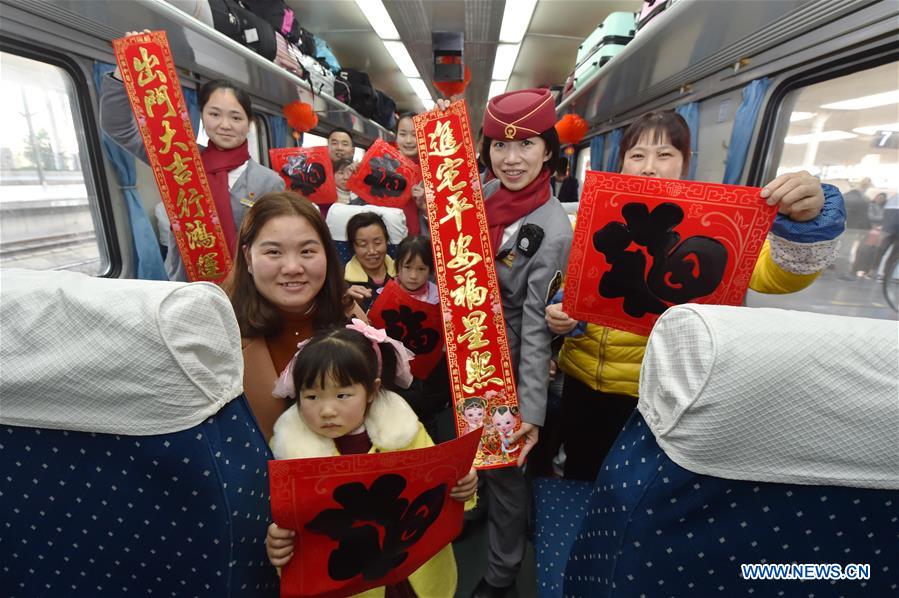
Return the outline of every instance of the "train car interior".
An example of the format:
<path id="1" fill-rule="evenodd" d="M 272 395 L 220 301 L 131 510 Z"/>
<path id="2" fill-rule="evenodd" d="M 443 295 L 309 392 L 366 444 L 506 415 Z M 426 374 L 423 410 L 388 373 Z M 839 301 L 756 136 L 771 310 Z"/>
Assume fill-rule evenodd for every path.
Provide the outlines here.
<path id="1" fill-rule="evenodd" d="M 560 150 L 582 193 L 587 171 L 621 172 L 619 145 L 626 127 L 646 112 L 675 110 L 691 130 L 689 180 L 761 187 L 783 174 L 804 171 L 839 189 L 845 201 L 845 227 L 836 259 L 806 289 L 790 294 L 747 293 L 743 307 L 683 306 L 666 311 L 651 335 L 641 371 L 639 401 L 594 482 L 560 479 L 558 444 L 543 457 L 548 475 L 533 478 L 527 553 L 509 596 L 873 596 L 899 593 L 899 448 L 899 3 L 895 0 L 277 0 L 0 0 L 0 73 L 4 121 L 0 147 L 0 420 L 2 585 L 11 596 L 112 596 L 127 595 L 275 596 L 279 582 L 263 545 L 270 516 L 266 462 L 273 457 L 240 386 L 244 370 L 240 330 L 225 292 L 210 283 L 169 283 L 164 266 L 170 228 L 153 170 L 113 141 L 100 125 L 101 83 L 116 68 L 112 40 L 142 29 L 165 30 L 198 144 L 207 144 L 196 91 L 206 82 L 225 77 L 250 94 L 254 111 L 247 143 L 251 159 L 269 168 L 269 149 L 326 146 L 335 129 L 349 131 L 357 161 L 376 140 L 395 142 L 398 115 L 434 110 L 438 99 L 465 99 L 473 132 L 479 131 L 489 99 L 510 91 L 546 87 L 553 92 L 557 120 L 575 114 L 587 123 L 586 134 Z M 865 580 L 755 581 L 740 576 L 741 563 L 856 563 L 870 565 Z M 471 596 L 485 572 L 486 527 L 474 521 L 454 543 L 459 579 L 456 596 Z M 362 207 L 334 204 L 325 217 L 342 265 L 355 255 L 346 224 Z M 281 4 L 292 16 L 281 27 L 226 24 L 262 5 Z M 402 211 L 380 208 L 391 257 L 410 230 Z M 318 124 L 303 134 L 290 129 L 283 108 L 296 100 L 312 105 Z M 438 419 L 439 442 L 455 437 L 452 408 Z M 550 386 L 546 426 L 560 405 Z M 727 411 L 731 395 L 742 403 L 741 414 Z M 674 355 L 690 355 L 691 365 L 666 361 Z M 579 202 L 564 203 L 574 223 Z"/>

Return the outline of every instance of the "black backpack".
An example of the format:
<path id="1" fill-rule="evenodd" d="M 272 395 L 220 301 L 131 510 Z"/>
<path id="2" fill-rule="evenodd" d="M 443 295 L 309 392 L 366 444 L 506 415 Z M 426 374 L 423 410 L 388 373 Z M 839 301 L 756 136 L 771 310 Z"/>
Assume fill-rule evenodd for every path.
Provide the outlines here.
<path id="1" fill-rule="evenodd" d="M 239 0 L 209 0 L 209 4 L 213 17 L 215 29 L 254 51 L 269 60 L 274 60 L 277 53 L 277 44 L 274 28 L 265 20 L 252 12 Z"/>
<path id="2" fill-rule="evenodd" d="M 396 125 L 396 105 L 394 100 L 389 96 L 380 90 L 376 90 L 378 99 L 376 112 L 373 117 L 373 120 L 382 126 L 388 129 L 393 129 Z"/>
<path id="3" fill-rule="evenodd" d="M 353 69 L 342 69 L 336 77 L 335 92 L 337 99 L 349 105 L 365 118 L 372 119 L 377 109 L 378 99 L 377 92 L 372 85 L 367 73 Z M 343 84 L 338 86 L 337 81 Z"/>

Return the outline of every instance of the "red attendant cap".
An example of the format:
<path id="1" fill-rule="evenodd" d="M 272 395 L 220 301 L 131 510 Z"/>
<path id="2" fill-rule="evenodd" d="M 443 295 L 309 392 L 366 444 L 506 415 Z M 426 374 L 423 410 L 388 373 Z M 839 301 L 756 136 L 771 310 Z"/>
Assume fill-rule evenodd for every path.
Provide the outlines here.
<path id="1" fill-rule="evenodd" d="M 485 136 L 497 140 L 522 140 L 539 135 L 555 126 L 555 108 L 553 96 L 547 88 L 536 88 L 510 92 L 492 98 L 488 103 L 485 113 L 483 131 Z"/>

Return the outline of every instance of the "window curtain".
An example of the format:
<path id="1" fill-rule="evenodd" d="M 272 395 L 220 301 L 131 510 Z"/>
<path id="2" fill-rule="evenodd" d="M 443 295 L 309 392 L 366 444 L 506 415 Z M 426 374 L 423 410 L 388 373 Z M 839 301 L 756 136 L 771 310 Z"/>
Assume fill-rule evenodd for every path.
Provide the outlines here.
<path id="1" fill-rule="evenodd" d="M 698 102 L 692 102 L 676 108 L 675 112 L 684 118 L 690 130 L 690 139 L 691 153 L 688 180 L 694 180 L 695 176 L 698 154 L 698 133 L 699 123 Z"/>
<path id="2" fill-rule="evenodd" d="M 190 120 L 194 131 L 194 135 L 198 134 L 201 116 L 201 110 L 199 104 L 197 91 L 186 87 L 182 86 L 182 91 L 188 110 Z"/>
<path id="3" fill-rule="evenodd" d="M 129 219 L 131 233 L 134 268 L 137 278 L 149 280 L 168 280 L 165 270 L 158 240 L 141 202 L 136 186 L 135 157 L 116 144 L 105 132 L 101 132 L 101 143 L 104 154 L 112 167 L 125 198 Z M 114 65 L 95 61 L 93 73 L 94 82 L 98 95 L 102 76 L 114 70 Z"/>
<path id="4" fill-rule="evenodd" d="M 272 136 L 272 147 L 277 148 L 294 147 L 294 141 L 289 127 L 285 118 L 280 116 L 268 115 L 267 116 Z"/>
<path id="5" fill-rule="evenodd" d="M 621 140 L 623 136 L 623 128 L 620 127 L 610 132 L 609 137 L 610 151 L 608 157 L 605 170 L 608 172 L 618 172 L 618 166 L 619 148 Z"/>
<path id="6" fill-rule="evenodd" d="M 590 169 L 596 171 L 602 170 L 602 160 L 604 149 L 605 134 L 595 136 L 591 139 L 590 148 Z"/>
<path id="7" fill-rule="evenodd" d="M 770 85 L 770 79 L 762 78 L 751 82 L 743 90 L 741 103 L 736 114 L 727 155 L 723 183 L 728 184 L 739 184 L 744 167 L 753 133 L 766 91 Z"/>

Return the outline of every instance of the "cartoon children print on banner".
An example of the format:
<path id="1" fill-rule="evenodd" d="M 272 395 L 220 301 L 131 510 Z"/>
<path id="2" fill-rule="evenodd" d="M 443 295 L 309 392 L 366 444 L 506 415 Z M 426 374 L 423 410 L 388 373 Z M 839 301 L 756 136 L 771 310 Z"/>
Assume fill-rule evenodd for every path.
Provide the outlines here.
<path id="1" fill-rule="evenodd" d="M 384 207 L 403 208 L 412 196 L 412 189 L 421 179 L 421 172 L 419 167 L 396 148 L 381 139 L 377 139 L 367 151 L 357 170 L 347 183 L 348 189 L 370 204 Z"/>
<path id="2" fill-rule="evenodd" d="M 299 193 L 311 201 L 321 206 L 333 204 L 336 200 L 337 193 L 332 164 L 327 147 L 323 146 L 304 148 L 275 148 L 269 150 L 271 165 L 272 169 L 279 173 L 285 181 L 288 189 Z"/>
<path id="3" fill-rule="evenodd" d="M 641 335 L 648 335 L 657 318 L 670 306 L 690 302 L 733 305 L 742 304 L 757 259 L 776 214 L 776 206 L 769 206 L 761 198 L 759 188 L 708 183 L 679 181 L 587 171 L 568 269 L 564 309 L 572 317 Z"/>
<path id="4" fill-rule="evenodd" d="M 281 572 L 281 597 L 313 596 L 322 597 L 350 596 L 368 589 L 397 583 L 405 579 L 455 539 L 462 530 L 463 503 L 449 498 L 449 493 L 455 482 L 469 472 L 479 444 L 480 431 L 434 447 L 403 451 L 314 458 L 269 461 L 270 494 L 273 519 L 277 526 L 297 531 L 296 543 L 303 557 L 291 559 Z"/>

